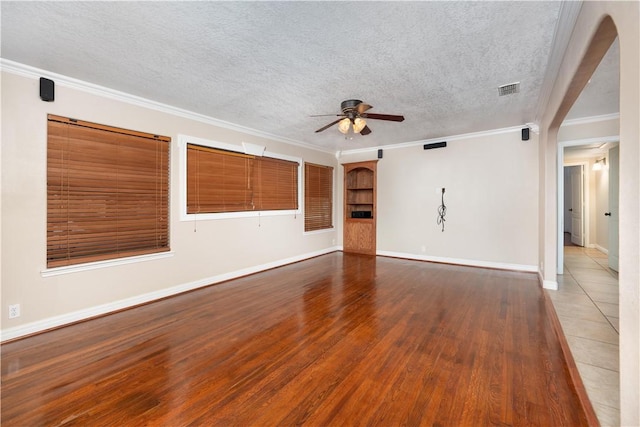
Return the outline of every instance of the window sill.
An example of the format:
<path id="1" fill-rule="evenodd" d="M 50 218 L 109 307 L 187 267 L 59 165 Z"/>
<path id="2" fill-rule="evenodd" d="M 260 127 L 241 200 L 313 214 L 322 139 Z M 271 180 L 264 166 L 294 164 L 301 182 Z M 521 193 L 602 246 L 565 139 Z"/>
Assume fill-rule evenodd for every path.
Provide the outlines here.
<path id="1" fill-rule="evenodd" d="M 301 216 L 301 210 L 277 210 L 275 211 L 246 211 L 236 212 L 214 213 L 182 214 L 180 220 L 183 221 L 217 220 L 222 219 L 245 218 L 250 218 L 274 216 L 284 215 Z"/>
<path id="2" fill-rule="evenodd" d="M 305 231 L 304 230 L 303 235 L 310 235 L 327 233 L 336 231 L 335 227 L 330 227 L 332 228 L 320 229 L 322 230 Z"/>
<path id="3" fill-rule="evenodd" d="M 53 268 L 47 269 L 41 271 L 41 277 L 48 277 L 73 273 L 109 267 L 154 260 L 166 258 L 173 256 L 173 251 L 159 253 L 135 256 L 110 260 L 101 261 Z"/>

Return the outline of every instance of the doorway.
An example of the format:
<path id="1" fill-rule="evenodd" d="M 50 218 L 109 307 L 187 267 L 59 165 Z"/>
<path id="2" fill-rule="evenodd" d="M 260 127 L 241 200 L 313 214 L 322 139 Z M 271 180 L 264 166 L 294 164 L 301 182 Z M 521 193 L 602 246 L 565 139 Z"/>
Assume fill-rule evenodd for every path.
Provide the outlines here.
<path id="1" fill-rule="evenodd" d="M 569 240 L 575 245 L 587 248 L 595 248 L 608 255 L 609 242 L 609 216 L 604 215 L 609 211 L 609 198 L 608 178 L 610 166 L 609 161 L 609 151 L 619 145 L 619 135 L 613 135 L 604 137 L 592 138 L 560 142 L 558 146 L 557 183 L 558 190 L 557 211 L 557 274 L 562 275 L 564 271 L 564 253 L 565 239 Z M 605 166 L 600 170 L 593 170 L 596 164 Z M 580 167 L 582 172 L 582 180 L 578 179 Z M 582 202 L 581 207 L 578 200 L 582 193 Z M 571 233 L 568 237 L 564 233 Z M 581 237 L 578 231 L 582 231 Z M 581 183 L 582 189 L 578 188 Z"/>
<path id="2" fill-rule="evenodd" d="M 584 189 L 589 187 L 584 183 L 585 177 L 584 169 L 586 167 L 582 164 L 570 166 L 564 166 L 564 224 L 565 242 L 564 246 L 571 245 L 585 247 L 585 211 L 584 207 L 585 203 L 585 198 Z"/>

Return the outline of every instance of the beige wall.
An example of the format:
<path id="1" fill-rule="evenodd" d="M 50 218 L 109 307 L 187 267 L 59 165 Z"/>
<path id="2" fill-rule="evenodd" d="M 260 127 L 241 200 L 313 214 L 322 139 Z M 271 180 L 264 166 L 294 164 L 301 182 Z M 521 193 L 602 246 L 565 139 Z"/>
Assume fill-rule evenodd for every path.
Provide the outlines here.
<path id="1" fill-rule="evenodd" d="M 38 99 L 38 78 L 2 72 L 2 87 L 2 323 L 3 339 L 86 315 L 95 314 L 96 307 L 104 310 L 119 301 L 131 302 L 146 295 L 156 296 L 180 286 L 203 285 L 209 280 L 264 265 L 329 250 L 339 244 L 336 231 L 305 235 L 303 215 L 292 215 L 252 218 L 181 222 L 179 212 L 179 178 L 178 133 L 239 145 L 245 142 L 264 145 L 268 151 L 300 157 L 304 160 L 336 167 L 338 162 L 333 154 L 314 150 L 214 126 L 206 123 L 57 84 L 55 102 L 47 103 Z M 171 137 L 171 208 L 170 239 L 173 256 L 166 258 L 42 278 L 41 273 L 46 267 L 46 117 L 49 113 Z M 5 310 L 8 304 L 21 304 L 21 317 L 9 320 Z"/>
<path id="2" fill-rule="evenodd" d="M 540 146 L 540 185 L 543 190 L 540 200 L 540 249 L 541 269 L 545 280 L 554 280 L 556 269 L 556 229 L 557 225 L 556 190 L 557 125 L 564 117 L 557 117 L 573 81 L 584 85 L 589 76 L 580 72 L 583 58 L 599 25 L 606 16 L 610 16 L 615 24 L 620 42 L 620 248 L 620 355 L 621 425 L 640 425 L 640 261 L 640 126 L 640 33 L 639 29 L 640 11 L 639 2 L 584 2 L 548 104 L 540 124 L 541 133 Z M 573 94 L 568 99 L 575 99 Z"/>
<path id="3" fill-rule="evenodd" d="M 558 141 L 561 142 L 585 140 L 596 138 L 619 136 L 619 118 L 611 118 L 604 120 L 599 120 L 587 122 L 571 121 L 563 123 L 558 133 Z"/>
<path id="4" fill-rule="evenodd" d="M 533 134 L 529 141 L 521 141 L 520 128 L 504 133 L 497 133 L 449 141 L 446 148 L 426 150 L 420 145 L 384 150 L 383 157 L 378 163 L 377 220 L 377 253 L 390 253 L 428 259 L 441 258 L 445 261 L 486 262 L 498 267 L 502 265 L 515 265 L 535 268 L 537 264 L 537 206 L 538 188 L 537 135 Z M 445 187 L 446 220 L 444 233 L 436 222 L 442 187 Z M 368 153 L 343 153 L 339 162 L 344 163 L 376 158 L 376 151 Z"/>

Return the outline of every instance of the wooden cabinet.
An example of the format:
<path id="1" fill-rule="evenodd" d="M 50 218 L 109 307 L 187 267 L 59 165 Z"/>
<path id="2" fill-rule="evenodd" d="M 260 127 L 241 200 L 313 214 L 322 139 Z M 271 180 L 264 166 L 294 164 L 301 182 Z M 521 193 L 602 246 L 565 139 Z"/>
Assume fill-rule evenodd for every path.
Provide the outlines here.
<path id="1" fill-rule="evenodd" d="M 376 173 L 377 161 L 361 162 L 344 164 L 344 223 L 343 246 L 344 251 L 376 255 Z"/>

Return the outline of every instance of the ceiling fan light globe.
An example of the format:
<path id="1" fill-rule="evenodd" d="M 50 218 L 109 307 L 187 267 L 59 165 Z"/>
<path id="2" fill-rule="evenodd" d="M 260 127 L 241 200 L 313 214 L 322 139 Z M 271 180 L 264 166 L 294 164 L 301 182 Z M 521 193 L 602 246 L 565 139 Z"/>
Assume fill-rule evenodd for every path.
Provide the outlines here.
<path id="1" fill-rule="evenodd" d="M 346 134 L 349 132 L 350 125 L 351 123 L 349 118 L 343 118 L 338 124 L 338 128 L 341 133 Z"/>
<path id="2" fill-rule="evenodd" d="M 354 132 L 359 134 L 366 125 L 366 121 L 364 119 L 358 117 L 357 119 L 356 117 L 353 124 Z"/>

